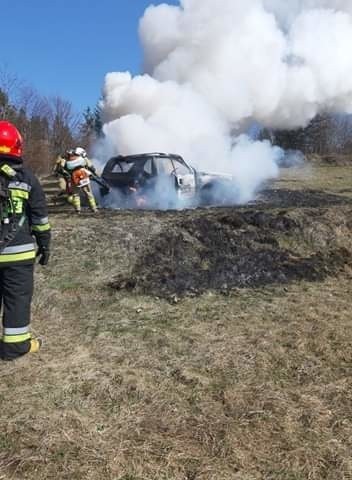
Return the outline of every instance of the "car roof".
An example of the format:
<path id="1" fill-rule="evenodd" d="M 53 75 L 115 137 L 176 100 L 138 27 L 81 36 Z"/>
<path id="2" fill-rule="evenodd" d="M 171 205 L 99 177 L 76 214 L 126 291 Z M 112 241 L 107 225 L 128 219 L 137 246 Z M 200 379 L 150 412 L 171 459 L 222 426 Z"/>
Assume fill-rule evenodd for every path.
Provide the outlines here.
<path id="1" fill-rule="evenodd" d="M 149 153 L 145 153 L 129 155 L 123 156 L 125 155 L 120 155 L 113 157 L 114 159 L 119 160 L 124 160 L 128 162 L 129 160 L 134 161 L 139 159 L 141 160 L 145 160 L 145 159 L 150 157 L 167 158 L 176 159 L 182 162 L 184 162 L 183 158 L 180 155 L 176 154 L 157 152 L 153 152 Z"/>

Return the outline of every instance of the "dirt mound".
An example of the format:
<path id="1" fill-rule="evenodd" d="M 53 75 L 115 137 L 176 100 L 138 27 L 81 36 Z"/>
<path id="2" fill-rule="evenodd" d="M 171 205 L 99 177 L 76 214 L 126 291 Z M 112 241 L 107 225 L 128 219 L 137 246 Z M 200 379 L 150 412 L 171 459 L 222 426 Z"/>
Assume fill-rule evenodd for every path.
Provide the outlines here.
<path id="1" fill-rule="evenodd" d="M 116 277 L 110 286 L 117 289 L 123 288 L 141 293 L 167 297 L 175 295 L 195 295 L 209 289 L 226 290 L 237 287 L 256 287 L 271 283 L 285 283 L 295 280 L 317 281 L 341 271 L 351 260 L 351 252 L 340 243 L 330 241 L 329 248 L 317 248 L 304 255 L 283 246 L 290 239 L 304 238 L 303 230 L 311 228 L 312 219 L 308 213 L 297 219 L 285 212 L 273 214 L 262 211 L 230 211 L 226 213 L 210 213 L 194 218 L 187 218 L 164 230 L 146 243 L 132 270 L 132 275 Z M 319 224 L 316 213 L 313 221 Z M 325 219 L 320 220 L 322 226 Z M 325 231 L 321 225 L 321 231 Z"/>

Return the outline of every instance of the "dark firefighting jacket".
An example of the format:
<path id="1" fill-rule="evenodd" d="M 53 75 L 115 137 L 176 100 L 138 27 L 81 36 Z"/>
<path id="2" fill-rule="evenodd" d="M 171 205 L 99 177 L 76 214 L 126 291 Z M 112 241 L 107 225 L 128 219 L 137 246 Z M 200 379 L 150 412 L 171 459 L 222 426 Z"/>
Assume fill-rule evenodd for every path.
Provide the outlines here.
<path id="1" fill-rule="evenodd" d="M 6 158 L 1 155 L 0 162 L 0 171 L 3 165 L 5 169 L 7 165 L 16 172 L 15 176 L 9 179 L 8 187 L 16 217 L 21 224 L 18 228 L 15 236 L 8 244 L 0 254 L 0 268 L 9 264 L 17 264 L 22 263 L 26 264 L 34 263 L 36 254 L 36 246 L 40 249 L 49 249 L 51 236 L 45 195 L 37 178 L 28 168 L 24 166 L 21 159 L 15 160 L 11 157 Z"/>

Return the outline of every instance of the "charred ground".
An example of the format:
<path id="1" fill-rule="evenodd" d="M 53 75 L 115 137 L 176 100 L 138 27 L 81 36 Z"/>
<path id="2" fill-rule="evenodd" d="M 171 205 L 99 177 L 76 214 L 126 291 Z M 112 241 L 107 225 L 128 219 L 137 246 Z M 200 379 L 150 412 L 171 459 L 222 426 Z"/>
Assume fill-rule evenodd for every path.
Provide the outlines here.
<path id="1" fill-rule="evenodd" d="M 129 273 L 119 275 L 109 284 L 112 288 L 125 289 L 139 293 L 172 298 L 187 295 L 193 296 L 212 289 L 226 293 L 230 288 L 245 287 L 258 287 L 273 283 L 283 284 L 299 280 L 320 281 L 331 275 L 335 275 L 351 264 L 350 237 L 352 226 L 352 202 L 349 197 L 308 189 L 304 191 L 271 188 L 263 191 L 251 207 L 202 209 L 173 213 L 155 214 L 161 227 L 155 234 L 150 230 L 143 235 L 141 247 L 133 258 Z"/>
<path id="2" fill-rule="evenodd" d="M 135 258 L 135 262 L 130 273 L 117 278 L 109 285 L 118 289 L 125 288 L 139 293 L 167 297 L 189 295 L 193 296 L 213 289 L 226 293 L 229 289 L 239 287 L 258 287 L 273 283 L 283 284 L 299 280 L 320 281 L 330 275 L 335 275 L 344 270 L 345 266 L 351 264 L 352 257 L 348 248 L 352 225 L 352 207 L 333 213 L 320 210 L 295 212 L 284 211 L 272 212 L 256 210 L 240 211 L 222 210 L 203 212 L 195 212 L 185 215 L 180 214 L 174 219 L 172 227 L 168 221 L 155 236 L 147 236 L 144 240 L 144 246 Z M 310 242 L 303 251 L 288 247 L 290 243 L 294 244 L 300 237 L 302 244 Z M 314 227 L 318 232 L 319 239 L 314 240 Z M 343 227 L 345 238 L 340 234 Z M 332 226 L 332 215 L 335 221 Z"/>

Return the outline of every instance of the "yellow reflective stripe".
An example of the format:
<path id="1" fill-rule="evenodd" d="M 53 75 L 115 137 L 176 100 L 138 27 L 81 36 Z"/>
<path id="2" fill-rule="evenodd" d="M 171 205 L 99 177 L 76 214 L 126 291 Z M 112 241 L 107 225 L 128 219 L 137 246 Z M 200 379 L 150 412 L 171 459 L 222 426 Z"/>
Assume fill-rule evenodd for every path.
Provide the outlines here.
<path id="1" fill-rule="evenodd" d="M 14 177 L 16 174 L 15 170 L 10 167 L 9 165 L 5 164 L 4 164 L 0 167 L 0 171 L 1 171 L 10 177 Z M 2 146 L 1 147 L 1 153 L 7 153 L 12 149 L 8 149 L 8 151 L 6 151 L 6 147 Z"/>
<path id="2" fill-rule="evenodd" d="M 51 229 L 51 227 L 49 223 L 42 225 L 32 225 L 32 231 L 42 232 L 47 231 Z"/>
<path id="3" fill-rule="evenodd" d="M 2 338 L 3 343 L 18 343 L 26 341 L 31 339 L 31 333 L 24 333 L 26 334 L 16 335 L 4 335 Z"/>
<path id="4" fill-rule="evenodd" d="M 12 262 L 34 259 L 36 254 L 37 253 L 33 250 L 31 251 L 22 253 L 12 254 L 0 254 L 0 265 L 1 263 Z"/>
<path id="5" fill-rule="evenodd" d="M 7 146 L 1 145 L 0 146 L 0 153 L 2 153 L 6 154 L 11 152 L 11 148 Z"/>
<path id="6" fill-rule="evenodd" d="M 10 191 L 11 193 L 11 197 L 15 197 L 25 199 L 27 200 L 29 197 L 29 192 L 24 190 L 16 189 L 12 189 L 11 187 Z"/>

